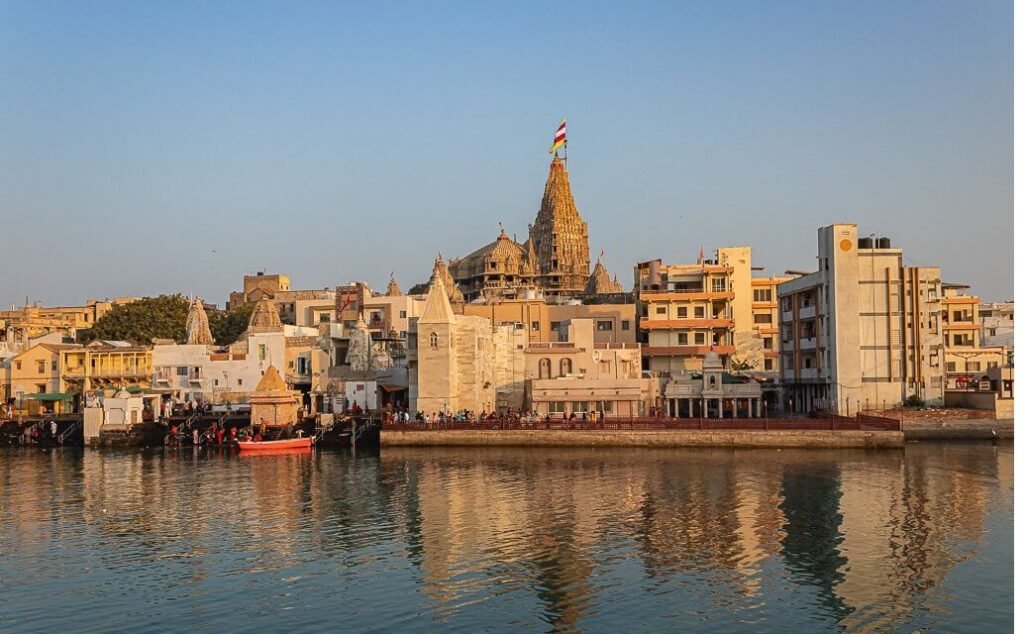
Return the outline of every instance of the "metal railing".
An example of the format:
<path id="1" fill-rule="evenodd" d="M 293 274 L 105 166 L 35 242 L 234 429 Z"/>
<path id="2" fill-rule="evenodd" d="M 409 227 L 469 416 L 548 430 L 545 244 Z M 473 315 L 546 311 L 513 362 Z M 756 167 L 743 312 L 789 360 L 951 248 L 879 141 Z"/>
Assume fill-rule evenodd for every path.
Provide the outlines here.
<path id="1" fill-rule="evenodd" d="M 413 421 L 407 424 L 391 422 L 384 423 L 381 429 L 399 431 L 474 430 L 580 430 L 623 431 L 686 430 L 715 431 L 752 430 L 886 431 L 902 431 L 901 420 L 875 416 L 842 417 L 825 415 L 809 418 L 610 418 L 589 421 L 556 419 L 550 421 L 521 419 L 458 421 L 442 421 L 435 423 Z"/>

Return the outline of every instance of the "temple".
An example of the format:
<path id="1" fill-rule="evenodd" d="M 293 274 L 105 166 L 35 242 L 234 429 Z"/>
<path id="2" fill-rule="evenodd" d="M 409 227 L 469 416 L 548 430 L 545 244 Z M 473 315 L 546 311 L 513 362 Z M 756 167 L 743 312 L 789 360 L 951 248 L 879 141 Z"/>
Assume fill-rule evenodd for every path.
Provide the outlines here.
<path id="1" fill-rule="evenodd" d="M 450 301 L 457 303 L 444 275 L 451 277 L 465 302 L 522 299 L 541 296 L 558 301 L 583 294 L 591 273 L 590 264 L 588 227 L 577 210 L 563 158 L 556 156 L 552 161 L 540 208 L 524 242 L 520 243 L 507 235 L 503 228 L 496 240 L 462 258 L 452 260 L 446 267 L 440 258 L 435 264 L 435 276 L 438 275 L 439 264 L 444 267 L 441 280 L 448 291 Z"/>

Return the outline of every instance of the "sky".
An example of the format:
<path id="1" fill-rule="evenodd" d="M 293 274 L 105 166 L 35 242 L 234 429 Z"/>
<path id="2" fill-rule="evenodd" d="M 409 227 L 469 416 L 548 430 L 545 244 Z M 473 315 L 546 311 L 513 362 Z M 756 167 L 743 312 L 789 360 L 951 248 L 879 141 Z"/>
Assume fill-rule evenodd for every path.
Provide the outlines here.
<path id="1" fill-rule="evenodd" d="M 0 303 L 77 304 L 91 298 L 182 292 L 222 304 L 245 276 L 259 270 L 290 275 L 293 288 L 324 288 L 362 279 L 382 291 L 393 271 L 403 289 L 428 279 L 435 255 L 462 256 L 495 239 L 499 222 L 522 240 L 538 209 L 550 159 L 547 150 L 560 119 L 568 118 L 569 170 L 577 206 L 589 225 L 592 255 L 604 250 L 606 266 L 631 286 L 633 264 L 642 260 L 694 261 L 700 249 L 749 244 L 765 274 L 816 269 L 816 228 L 836 222 L 855 222 L 862 233 L 889 236 L 910 265 L 942 266 L 944 280 L 968 284 L 986 301 L 1012 298 L 1012 5 L 988 0 L 577 2 L 51 2 L 6 0 L 0 11 Z"/>

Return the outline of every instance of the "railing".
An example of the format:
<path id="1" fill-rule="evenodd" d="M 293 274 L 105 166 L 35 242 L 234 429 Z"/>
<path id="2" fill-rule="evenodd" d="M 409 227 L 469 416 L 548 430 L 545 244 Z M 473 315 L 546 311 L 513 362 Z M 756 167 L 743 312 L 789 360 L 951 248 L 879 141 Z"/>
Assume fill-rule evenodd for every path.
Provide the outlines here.
<path id="1" fill-rule="evenodd" d="M 780 430 L 855 431 L 901 431 L 901 421 L 883 417 L 859 415 L 855 418 L 836 416 L 820 416 L 812 418 L 609 418 L 589 421 L 556 419 L 550 421 L 508 420 L 449 421 L 432 423 L 414 421 L 407 424 L 390 422 L 383 424 L 382 429 L 394 431 L 485 430 L 565 430 L 620 431 L 697 430 L 705 431 Z"/>
<path id="2" fill-rule="evenodd" d="M 75 421 L 66 429 L 58 435 L 57 443 L 63 445 L 66 439 L 79 429 L 80 429 L 82 425 L 82 421 Z"/>

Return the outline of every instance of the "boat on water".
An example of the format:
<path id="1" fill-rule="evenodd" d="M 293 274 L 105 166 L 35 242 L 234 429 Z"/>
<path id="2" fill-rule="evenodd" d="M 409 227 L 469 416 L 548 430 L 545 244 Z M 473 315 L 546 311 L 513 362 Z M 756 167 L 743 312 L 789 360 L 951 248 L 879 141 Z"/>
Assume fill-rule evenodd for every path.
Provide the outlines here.
<path id="1" fill-rule="evenodd" d="M 284 451 L 292 452 L 298 450 L 303 450 L 307 451 L 311 450 L 312 442 L 312 437 L 305 437 L 282 440 L 266 441 L 259 441 L 259 442 L 247 440 L 238 442 L 238 447 L 242 453 L 256 454 L 265 453 L 272 453 Z"/>

